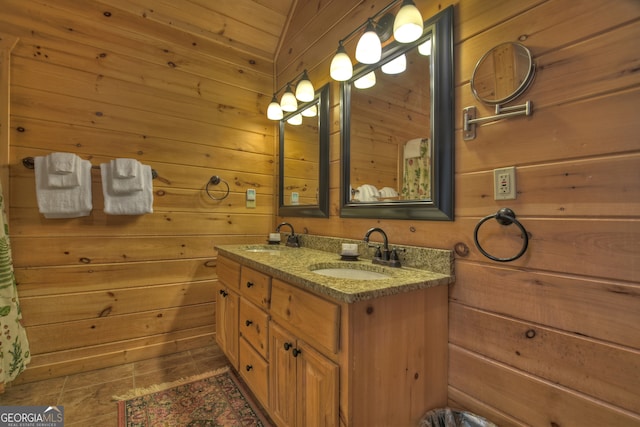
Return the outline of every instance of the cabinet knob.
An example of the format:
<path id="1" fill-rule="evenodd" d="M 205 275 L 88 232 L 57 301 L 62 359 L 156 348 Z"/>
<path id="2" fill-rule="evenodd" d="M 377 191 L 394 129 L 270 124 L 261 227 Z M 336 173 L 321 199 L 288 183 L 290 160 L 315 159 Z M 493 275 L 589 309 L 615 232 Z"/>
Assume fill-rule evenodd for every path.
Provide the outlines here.
<path id="1" fill-rule="evenodd" d="M 254 283 L 249 281 L 246 283 L 246 287 L 249 288 L 253 287 L 254 285 Z"/>
<path id="2" fill-rule="evenodd" d="M 292 347 L 292 344 L 291 343 L 285 342 L 283 348 L 284 346 L 284 350 L 287 351 Z"/>
<path id="3" fill-rule="evenodd" d="M 226 291 L 222 290 L 220 290 L 219 293 L 221 295 L 224 297 L 225 297 L 229 294 Z"/>
<path id="4" fill-rule="evenodd" d="M 245 326 L 249 326 L 253 324 L 253 321 L 251 320 L 246 320 L 245 324 L 247 325 Z"/>
<path id="5" fill-rule="evenodd" d="M 253 366 L 251 365 L 246 365 L 246 371 L 248 372 L 252 370 L 253 368 Z"/>
<path id="6" fill-rule="evenodd" d="M 295 347 L 292 351 L 293 356 L 296 357 L 300 354 L 302 353 L 302 351 L 296 348 Z"/>

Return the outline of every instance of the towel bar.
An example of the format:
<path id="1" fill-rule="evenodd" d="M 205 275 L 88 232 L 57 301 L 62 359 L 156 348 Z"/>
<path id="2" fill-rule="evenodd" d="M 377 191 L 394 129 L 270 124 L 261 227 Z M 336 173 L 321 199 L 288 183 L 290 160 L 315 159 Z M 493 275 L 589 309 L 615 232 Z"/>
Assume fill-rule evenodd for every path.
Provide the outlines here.
<path id="1" fill-rule="evenodd" d="M 26 157 L 22 159 L 22 163 L 25 168 L 29 169 L 33 169 L 35 168 L 35 164 L 34 157 Z M 154 179 L 158 178 L 158 174 L 156 170 L 152 168 L 152 178 Z M 100 167 L 98 166 L 92 165 L 92 169 L 100 169 Z"/>

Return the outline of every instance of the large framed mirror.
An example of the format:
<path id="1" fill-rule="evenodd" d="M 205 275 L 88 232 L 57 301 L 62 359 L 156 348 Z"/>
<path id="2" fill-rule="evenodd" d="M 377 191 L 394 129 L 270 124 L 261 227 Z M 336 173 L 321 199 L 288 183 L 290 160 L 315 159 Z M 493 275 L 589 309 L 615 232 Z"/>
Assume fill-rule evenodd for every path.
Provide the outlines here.
<path id="1" fill-rule="evenodd" d="M 454 100 L 453 39 L 453 5 L 424 22 L 424 35 L 413 43 L 403 44 L 393 41 L 384 48 L 381 61 L 372 65 L 356 64 L 352 78 L 341 84 L 341 153 L 343 161 L 341 173 L 341 217 L 435 220 L 454 220 Z M 399 62 L 406 62 L 406 68 L 400 72 L 387 69 Z M 369 88 L 367 83 L 371 73 L 375 73 L 375 85 Z"/>
<path id="2" fill-rule="evenodd" d="M 300 105 L 297 111 L 286 114 L 280 122 L 279 127 L 279 216 L 286 216 L 328 217 L 329 197 L 329 85 L 327 84 L 317 91 L 314 100 Z"/>

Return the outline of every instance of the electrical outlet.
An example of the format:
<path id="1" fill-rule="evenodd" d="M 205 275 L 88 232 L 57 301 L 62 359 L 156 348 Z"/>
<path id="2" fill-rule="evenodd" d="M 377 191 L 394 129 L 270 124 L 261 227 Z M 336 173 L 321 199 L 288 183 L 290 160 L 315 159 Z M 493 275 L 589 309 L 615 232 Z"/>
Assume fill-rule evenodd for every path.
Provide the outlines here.
<path id="1" fill-rule="evenodd" d="M 516 178 L 515 167 L 510 167 L 498 169 L 494 169 L 494 200 L 509 200 L 516 199 Z"/>

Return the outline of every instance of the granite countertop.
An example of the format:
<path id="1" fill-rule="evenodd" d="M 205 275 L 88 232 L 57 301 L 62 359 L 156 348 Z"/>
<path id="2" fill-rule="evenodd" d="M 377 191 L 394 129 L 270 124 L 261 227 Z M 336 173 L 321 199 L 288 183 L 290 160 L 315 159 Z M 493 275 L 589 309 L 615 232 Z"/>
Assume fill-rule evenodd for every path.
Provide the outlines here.
<path id="1" fill-rule="evenodd" d="M 373 264 L 369 258 L 355 261 L 342 261 L 340 254 L 305 247 L 292 248 L 281 245 L 244 245 L 225 245 L 216 247 L 219 253 L 242 264 L 276 278 L 343 302 L 350 303 L 430 287 L 451 284 L 454 280 L 454 275 L 435 272 L 425 268 L 404 267 L 396 268 Z M 354 269 L 378 272 L 390 276 L 387 278 L 368 280 L 338 278 L 325 276 L 312 272 L 313 269 L 324 268 L 338 268 L 346 265 Z"/>

